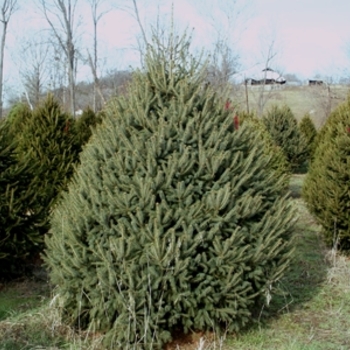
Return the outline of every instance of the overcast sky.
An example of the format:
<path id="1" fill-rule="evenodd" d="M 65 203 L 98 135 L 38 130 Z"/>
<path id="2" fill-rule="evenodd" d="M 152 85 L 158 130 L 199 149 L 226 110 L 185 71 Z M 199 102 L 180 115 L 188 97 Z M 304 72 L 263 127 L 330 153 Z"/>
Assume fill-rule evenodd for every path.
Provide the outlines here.
<path id="1" fill-rule="evenodd" d="M 330 75 L 340 74 L 350 63 L 350 54 L 349 50 L 350 34 L 350 1 L 346 0 L 257 0 L 254 7 L 255 13 L 245 34 L 244 47 L 247 56 L 254 51 L 254 45 L 259 42 L 259 38 L 270 25 L 276 36 L 276 42 L 280 44 L 281 53 L 278 58 L 282 67 L 288 72 L 294 72 L 308 78 L 316 73 Z M 279 44 L 275 47 L 278 51 Z"/>
<path id="2" fill-rule="evenodd" d="M 211 44 L 215 40 L 217 31 L 221 29 L 221 35 L 228 37 L 228 41 L 240 56 L 242 68 L 249 69 L 260 63 L 264 64 L 269 47 L 273 42 L 276 55 L 272 63 L 287 73 L 295 73 L 305 79 L 317 75 L 341 75 L 350 63 L 350 0 L 237 0 L 235 5 L 233 0 L 174 0 L 175 19 L 180 30 L 186 26 L 190 28 L 194 27 L 194 46 L 199 47 L 203 46 L 212 48 Z M 116 21 L 112 19 L 118 14 L 113 11 L 105 18 L 108 32 L 114 32 L 110 38 L 112 45 L 118 46 L 123 45 L 128 46 L 127 41 L 132 43 L 138 30 L 134 20 L 124 14 L 119 13 L 121 19 Z M 168 24 L 170 18 L 169 14 L 172 1 L 139 0 L 141 17 L 145 23 L 150 22 L 154 19 L 157 8 L 156 3 L 161 4 L 159 10 Z"/>
<path id="3" fill-rule="evenodd" d="M 219 32 L 239 56 L 243 74 L 249 74 L 250 69 L 259 69 L 264 64 L 269 49 L 273 43 L 273 51 L 276 55 L 271 63 L 272 68 L 278 69 L 285 73 L 294 73 L 304 79 L 311 78 L 318 74 L 323 75 L 341 76 L 350 64 L 350 0 L 172 0 L 137 0 L 140 16 L 146 29 L 155 24 L 158 12 L 161 25 L 168 26 L 170 22 L 171 4 L 174 3 L 174 15 L 176 27 L 180 32 L 186 28 L 194 28 L 193 43 L 194 49 L 204 48 L 210 50 Z M 141 35 L 137 23 L 130 13 L 110 5 L 129 4 L 132 8 L 132 0 L 104 0 L 104 9 L 110 10 L 101 20 L 99 30 L 99 51 L 103 61 L 104 68 L 118 68 L 122 69 L 138 65 L 139 57 L 136 50 L 137 44 L 136 37 Z M 37 0 L 19 0 L 20 8 L 12 18 L 9 26 L 5 66 L 5 85 L 13 86 L 17 78 L 18 62 L 18 49 L 28 37 L 41 37 L 39 30 L 47 25 L 34 5 Z M 85 0 L 77 0 L 82 2 L 77 12 L 81 25 L 79 29 L 79 44 L 84 55 L 87 47 L 91 47 L 91 18 Z M 89 75 L 89 69 L 80 63 L 80 76 Z"/>
<path id="4" fill-rule="evenodd" d="M 234 0 L 174 0 L 175 18 L 180 29 L 186 26 L 190 28 L 194 27 L 194 46 L 199 47 L 204 46 L 210 48 L 221 25 L 222 35 L 227 36 L 233 48 L 237 50 L 243 69 L 249 69 L 259 63 L 265 63 L 267 53 L 270 46 L 274 42 L 273 50 L 276 55 L 272 63 L 287 73 L 295 73 L 304 78 L 308 78 L 317 74 L 328 75 L 340 75 L 350 62 L 350 53 L 348 48 L 350 41 L 350 0 L 242 0 L 231 6 Z M 117 44 L 118 33 L 129 33 L 128 27 L 135 25 L 132 21 L 128 26 L 129 20 L 124 14 L 124 24 L 117 28 L 116 22 L 111 21 L 108 28 L 115 28 L 113 41 Z M 152 5 L 155 1 L 139 0 L 141 15 L 145 22 L 152 19 Z M 171 1 L 162 1 L 161 11 L 164 15 L 168 14 L 171 7 Z M 156 13 L 156 5 L 153 9 Z M 111 12 L 110 17 L 114 16 Z M 130 41 L 134 39 L 129 37 Z"/>

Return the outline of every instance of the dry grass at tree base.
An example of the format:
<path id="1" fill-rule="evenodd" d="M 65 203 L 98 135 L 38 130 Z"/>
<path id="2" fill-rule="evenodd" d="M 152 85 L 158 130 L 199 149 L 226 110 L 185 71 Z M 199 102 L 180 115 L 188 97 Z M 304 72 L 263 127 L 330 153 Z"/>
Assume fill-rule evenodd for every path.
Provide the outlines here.
<path id="1" fill-rule="evenodd" d="M 254 326 L 238 335 L 228 334 L 225 340 L 212 333 L 174 334 L 174 340 L 165 346 L 165 350 L 308 350 L 350 350 L 350 261 L 348 257 L 338 255 L 324 247 L 319 227 L 307 211 L 300 195 L 304 175 L 297 175 L 292 177 L 291 186 L 292 197 L 300 212 L 300 219 L 297 225 L 295 258 L 289 272 L 280 282 L 280 294 L 272 298 L 269 308 L 262 310 L 259 320 Z M 61 323 L 58 310 L 51 307 L 50 287 L 42 281 L 24 280 L 0 286 L 0 350 L 22 350 L 26 349 L 37 350 L 51 349 L 90 350 L 102 350 L 101 335 L 87 332 L 78 333 Z"/>

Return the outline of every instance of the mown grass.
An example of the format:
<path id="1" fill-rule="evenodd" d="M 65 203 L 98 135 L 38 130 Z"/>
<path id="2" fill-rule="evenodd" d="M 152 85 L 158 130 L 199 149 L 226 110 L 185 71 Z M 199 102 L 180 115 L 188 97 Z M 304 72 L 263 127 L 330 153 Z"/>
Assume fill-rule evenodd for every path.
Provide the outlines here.
<path id="1" fill-rule="evenodd" d="M 197 333 L 190 342 L 174 342 L 165 349 L 206 350 L 313 350 L 350 349 L 350 260 L 327 249 L 323 244 L 320 228 L 309 214 L 300 196 L 304 175 L 295 175 L 291 181 L 291 193 L 300 215 L 297 225 L 295 257 L 290 269 L 279 285 L 280 293 L 273 297 L 269 307 L 265 307 L 255 326 L 238 335 L 229 334 L 223 343 L 211 333 L 210 340 Z M 0 295 L 0 350 L 49 350 L 67 349 L 74 350 L 97 350 L 102 349 L 99 336 L 86 333 L 77 333 L 60 322 L 59 311 L 51 306 L 51 288 L 47 283 L 29 280 L 24 280 L 1 286 Z"/>

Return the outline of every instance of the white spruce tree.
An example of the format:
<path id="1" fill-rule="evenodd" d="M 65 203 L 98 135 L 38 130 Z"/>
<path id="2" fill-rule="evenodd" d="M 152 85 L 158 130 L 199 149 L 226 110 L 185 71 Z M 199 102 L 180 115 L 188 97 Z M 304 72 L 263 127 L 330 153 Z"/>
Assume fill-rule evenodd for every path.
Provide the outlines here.
<path id="1" fill-rule="evenodd" d="M 189 42 L 186 36 L 176 39 L 172 34 L 164 48 L 158 41 L 148 48 L 145 72 L 139 71 L 135 73 L 126 96 L 118 98 L 108 107 L 104 121 L 96 130 L 81 154 L 81 162 L 65 194 L 53 213 L 51 234 L 47 239 L 46 262 L 51 272 L 52 283 L 57 286 L 66 321 L 82 328 L 105 332 L 105 344 L 108 349 L 142 349 L 161 348 L 175 330 L 222 330 L 237 331 L 251 321 L 253 313 L 288 266 L 291 252 L 291 235 L 295 213 L 284 194 L 284 179 L 276 175 L 270 166 L 271 158 L 266 156 L 254 129 L 247 125 L 235 130 L 230 113 L 225 110 L 223 100 L 204 83 L 205 68 L 189 54 Z"/>

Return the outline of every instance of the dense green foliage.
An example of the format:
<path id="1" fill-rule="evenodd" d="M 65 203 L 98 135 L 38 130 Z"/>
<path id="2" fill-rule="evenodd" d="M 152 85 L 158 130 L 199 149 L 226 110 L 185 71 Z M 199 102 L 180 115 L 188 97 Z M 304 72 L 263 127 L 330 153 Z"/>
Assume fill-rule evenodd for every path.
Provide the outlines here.
<path id="1" fill-rule="evenodd" d="M 240 112 L 238 113 L 241 123 L 247 122 L 252 126 L 256 133 L 258 133 L 264 144 L 264 152 L 267 156 L 271 157 L 271 168 L 276 171 L 277 175 L 283 177 L 285 180 L 285 187 L 289 186 L 290 172 L 290 166 L 282 149 L 280 146 L 276 145 L 262 120 L 255 115 L 251 113 Z"/>
<path id="2" fill-rule="evenodd" d="M 319 144 L 323 143 L 324 140 L 329 139 L 335 138 L 338 134 L 338 130 L 337 125 L 343 125 L 346 129 L 348 125 L 348 116 L 350 109 L 350 94 L 345 102 L 341 104 L 330 114 L 325 123 L 318 132 L 314 142 L 315 151 L 317 149 Z"/>
<path id="3" fill-rule="evenodd" d="M 33 174 L 35 183 L 31 185 L 36 187 L 38 200 L 37 203 L 41 210 L 43 207 L 48 213 L 55 202 L 59 193 L 65 188 L 69 179 L 73 172 L 73 165 L 78 159 L 78 155 L 81 149 L 79 141 L 76 134 L 75 120 L 61 110 L 60 106 L 53 96 L 49 95 L 45 101 L 34 110 L 30 119 L 26 121 L 21 133 L 16 135 L 18 142 L 17 150 L 18 149 L 19 156 L 29 157 L 31 162 L 36 168 L 35 174 Z"/>
<path id="4" fill-rule="evenodd" d="M 334 246 L 343 250 L 350 250 L 350 97 L 346 102 L 338 107 L 327 120 L 317 136 L 317 146 L 313 160 L 308 174 L 305 180 L 303 188 L 303 196 L 311 212 L 322 226 L 325 239 L 329 246 Z"/>
<path id="5" fill-rule="evenodd" d="M 308 150 L 308 158 L 309 162 L 312 158 L 315 150 L 315 139 L 317 135 L 317 131 L 315 126 L 309 114 L 307 112 L 301 120 L 299 124 L 299 129 L 301 133 L 306 141 L 307 146 Z"/>
<path id="6" fill-rule="evenodd" d="M 25 266 L 28 261 L 28 257 L 38 252 L 38 243 L 40 240 L 41 227 L 35 227 L 38 216 L 29 210 L 35 199 L 35 193 L 31 188 L 31 179 L 29 174 L 35 170 L 27 159 L 18 160 L 16 150 L 16 145 L 12 139 L 6 123 L 2 121 L 0 125 L 0 279 L 5 278 L 9 278 L 25 272 Z"/>
<path id="7" fill-rule="evenodd" d="M 32 114 L 32 112 L 27 104 L 20 102 L 19 102 L 12 107 L 6 119 L 6 126 L 8 130 L 8 132 L 16 138 L 18 136 L 16 135 L 21 135 L 23 128 L 31 118 Z"/>
<path id="8" fill-rule="evenodd" d="M 2 159 L 1 170 L 1 244 L 0 249 L 1 273 L 19 272 L 23 271 L 22 267 L 29 264 L 31 260 L 37 258 L 38 253 L 43 250 L 44 236 L 47 232 L 49 227 L 49 216 L 56 201 L 61 191 L 66 188 L 67 183 L 73 172 L 73 164 L 77 161 L 80 148 L 74 130 L 73 119 L 61 112 L 59 105 L 54 100 L 52 96 L 48 96 L 47 100 L 32 112 L 24 105 L 18 105 L 11 112 L 8 118 L 2 123 L 1 136 L 1 155 Z"/>
<path id="9" fill-rule="evenodd" d="M 105 119 L 81 154 L 81 162 L 68 189 L 52 215 L 51 234 L 47 239 L 46 262 L 51 272 L 51 281 L 56 287 L 65 320 L 79 327 L 105 332 L 106 347 L 116 349 L 161 348 L 162 344 L 170 339 L 173 331 L 205 330 L 214 329 L 218 332 L 224 328 L 237 331 L 251 321 L 255 312 L 274 290 L 274 285 L 288 266 L 291 252 L 291 234 L 295 213 L 284 193 L 284 179 L 271 169 L 271 157 L 266 156 L 260 135 L 248 124 L 235 130 L 231 113 L 224 108 L 223 100 L 204 83 L 204 71 L 188 52 L 188 42 L 183 38 L 162 49 L 161 45 L 150 46 L 146 58 L 146 71 L 135 73 L 127 95 L 118 97 L 109 107 Z"/>
<path id="10" fill-rule="evenodd" d="M 83 111 L 82 115 L 78 118 L 76 122 L 77 136 L 80 143 L 82 145 L 86 144 L 90 138 L 92 134 L 92 130 L 99 124 L 102 122 L 102 112 L 101 112 L 97 114 L 90 108 L 88 108 Z"/>
<path id="11" fill-rule="evenodd" d="M 308 155 L 308 150 L 306 141 L 299 130 L 297 121 L 290 108 L 287 106 L 280 107 L 275 105 L 270 108 L 266 115 L 262 119 L 275 144 L 282 149 L 290 165 L 292 172 L 296 172 L 303 166 L 307 159 Z"/>

